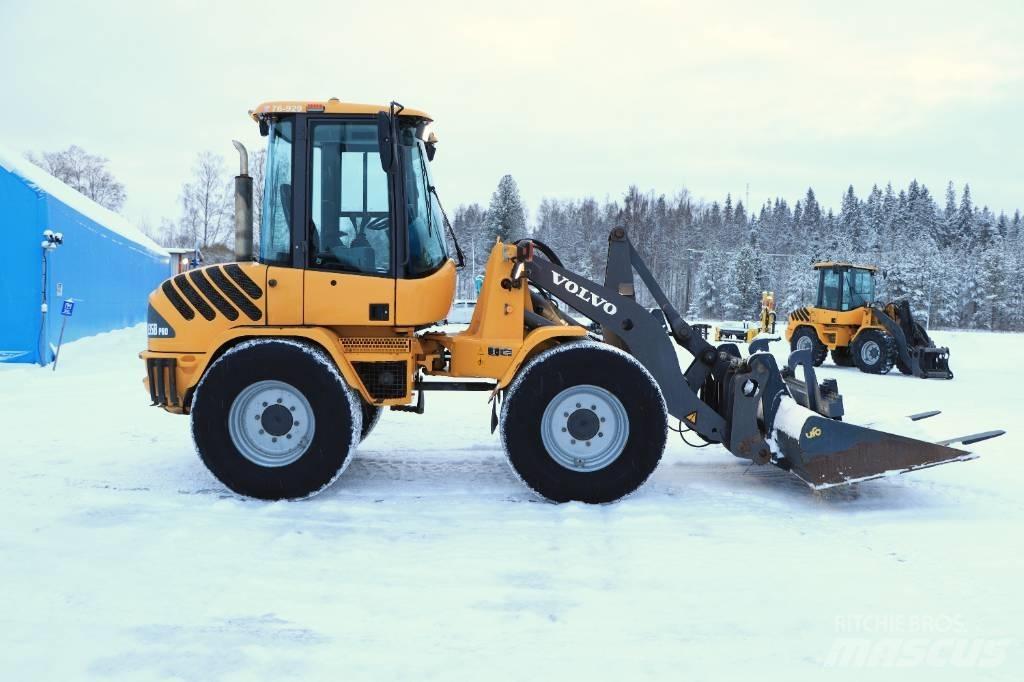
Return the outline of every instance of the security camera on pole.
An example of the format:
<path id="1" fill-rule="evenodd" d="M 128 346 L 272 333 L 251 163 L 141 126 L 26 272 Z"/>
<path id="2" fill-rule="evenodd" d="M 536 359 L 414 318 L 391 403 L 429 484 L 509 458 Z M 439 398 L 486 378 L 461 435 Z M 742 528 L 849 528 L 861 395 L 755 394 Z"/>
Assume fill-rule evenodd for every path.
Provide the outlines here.
<path id="1" fill-rule="evenodd" d="M 45 365 L 45 345 L 43 341 L 45 337 L 46 321 L 46 316 L 48 312 L 48 254 L 63 244 L 63 234 L 48 229 L 43 232 L 43 239 L 41 243 L 42 253 L 41 318 L 41 323 L 39 337 L 37 348 L 40 364 Z"/>

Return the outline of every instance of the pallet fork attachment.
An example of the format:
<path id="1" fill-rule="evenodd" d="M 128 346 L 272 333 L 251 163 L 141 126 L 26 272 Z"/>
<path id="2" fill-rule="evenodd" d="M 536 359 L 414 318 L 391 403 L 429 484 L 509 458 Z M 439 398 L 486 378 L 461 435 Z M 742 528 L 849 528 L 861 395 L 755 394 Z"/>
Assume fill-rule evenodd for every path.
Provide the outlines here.
<path id="1" fill-rule="evenodd" d="M 809 351 L 795 352 L 782 370 L 770 353 L 760 351 L 744 358 L 733 343 L 715 347 L 683 319 L 673 307 L 621 227 L 610 232 L 605 282 L 599 284 L 566 269 L 541 242 L 520 241 L 512 273 L 515 284 L 521 287 L 523 279 L 601 325 L 604 341 L 628 352 L 648 370 L 662 391 L 669 414 L 708 443 L 720 443 L 735 455 L 760 464 L 770 463 L 792 472 L 814 488 L 823 488 L 975 457 L 969 452 L 948 446 L 954 443 L 970 444 L 1002 433 L 992 432 L 936 444 L 843 422 L 842 398 L 834 379 L 818 383 Z M 665 316 L 671 338 L 693 358 L 685 372 L 661 324 L 635 300 L 634 274 L 638 276 Z"/>

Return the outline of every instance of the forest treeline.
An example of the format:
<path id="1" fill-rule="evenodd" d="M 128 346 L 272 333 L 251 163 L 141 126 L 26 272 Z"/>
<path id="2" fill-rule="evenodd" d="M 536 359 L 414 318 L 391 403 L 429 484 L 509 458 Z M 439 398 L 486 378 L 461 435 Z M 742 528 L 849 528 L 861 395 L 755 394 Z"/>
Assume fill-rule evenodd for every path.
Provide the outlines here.
<path id="1" fill-rule="evenodd" d="M 669 297 L 692 320 L 749 319 L 757 316 L 762 290 L 775 291 L 781 316 L 814 300 L 817 283 L 811 264 L 820 260 L 842 260 L 879 266 L 877 300 L 909 299 L 917 315 L 935 327 L 1024 330 L 1024 281 L 1018 275 L 1024 262 L 1021 212 L 999 213 L 974 205 L 968 185 L 958 191 L 950 182 L 940 203 L 924 184 L 914 181 L 904 188 L 874 187 L 862 198 L 850 186 L 835 209 L 822 205 L 812 188 L 795 203 L 777 197 L 752 211 L 729 195 L 720 201 L 699 201 L 685 188 L 669 196 L 629 187 L 620 199 L 544 199 L 531 220 L 532 235 L 550 245 L 570 268 L 602 282 L 608 233 L 615 226 L 623 226 Z M 506 175 L 486 209 L 477 203 L 456 208 L 453 223 L 471 261 L 460 278 L 459 297 L 473 298 L 473 275 L 480 272 L 495 236 L 516 237 L 524 233 L 513 229 L 527 223 L 514 181 Z M 645 292 L 640 292 L 642 302 L 651 302 Z"/>

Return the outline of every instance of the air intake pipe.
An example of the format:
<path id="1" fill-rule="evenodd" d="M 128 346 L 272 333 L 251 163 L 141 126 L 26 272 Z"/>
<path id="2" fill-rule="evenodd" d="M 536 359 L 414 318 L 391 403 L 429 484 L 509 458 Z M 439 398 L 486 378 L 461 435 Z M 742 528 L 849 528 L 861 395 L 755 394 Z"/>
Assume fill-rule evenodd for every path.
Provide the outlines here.
<path id="1" fill-rule="evenodd" d="M 235 178 L 235 259 L 239 262 L 253 261 L 253 215 L 252 211 L 253 191 L 253 178 L 248 174 L 249 167 L 247 150 L 243 144 L 236 140 L 231 141 L 239 153 L 240 161 L 240 173 Z"/>

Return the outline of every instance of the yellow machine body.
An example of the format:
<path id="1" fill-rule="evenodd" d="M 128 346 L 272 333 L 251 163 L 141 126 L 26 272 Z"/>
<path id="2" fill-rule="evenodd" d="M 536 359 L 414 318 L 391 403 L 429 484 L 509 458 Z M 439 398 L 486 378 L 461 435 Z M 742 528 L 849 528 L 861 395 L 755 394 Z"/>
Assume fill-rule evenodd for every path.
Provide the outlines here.
<path id="1" fill-rule="evenodd" d="M 499 283 L 507 275 L 516 247 L 498 242 L 492 248 L 487 265 L 484 285 L 468 328 L 454 335 L 438 331 L 416 331 L 444 319 L 453 299 L 456 281 L 454 264 L 450 261 L 434 274 L 419 279 L 401 280 L 261 265 L 257 263 L 216 265 L 196 269 L 167 280 L 149 296 L 149 305 L 173 336 L 150 335 L 148 349 L 139 356 L 147 360 L 171 360 L 157 370 L 175 375 L 162 377 L 164 386 L 174 386 L 177 400 L 167 400 L 165 410 L 187 414 L 192 393 L 212 361 L 233 346 L 248 339 L 270 337 L 300 339 L 324 349 L 334 361 L 347 383 L 372 405 L 399 405 L 411 403 L 417 373 L 457 378 L 485 378 L 495 380 L 499 389 L 506 387 L 526 358 L 563 340 L 586 337 L 586 330 L 551 317 L 558 324 L 525 331 L 524 315 L 530 296 L 528 288 L 503 288 Z M 355 367 L 357 363 L 400 362 L 407 367 L 404 395 L 382 399 L 371 394 Z M 394 322 L 384 324 L 367 319 L 368 302 L 381 300 L 381 288 L 394 291 L 395 311 Z M 242 294 L 255 320 L 230 301 Z M 254 285 L 245 290 L 237 280 L 239 271 Z M 221 310 L 236 309 L 233 321 Z M 146 376 L 147 391 L 152 377 Z"/>
<path id="2" fill-rule="evenodd" d="M 813 307 L 801 307 L 790 313 L 786 334 L 787 341 L 791 340 L 795 332 L 802 326 L 809 326 L 814 328 L 820 341 L 830 350 L 848 347 L 866 329 L 886 330 L 879 324 L 870 308 L 862 308 L 846 311 L 839 311 Z"/>

